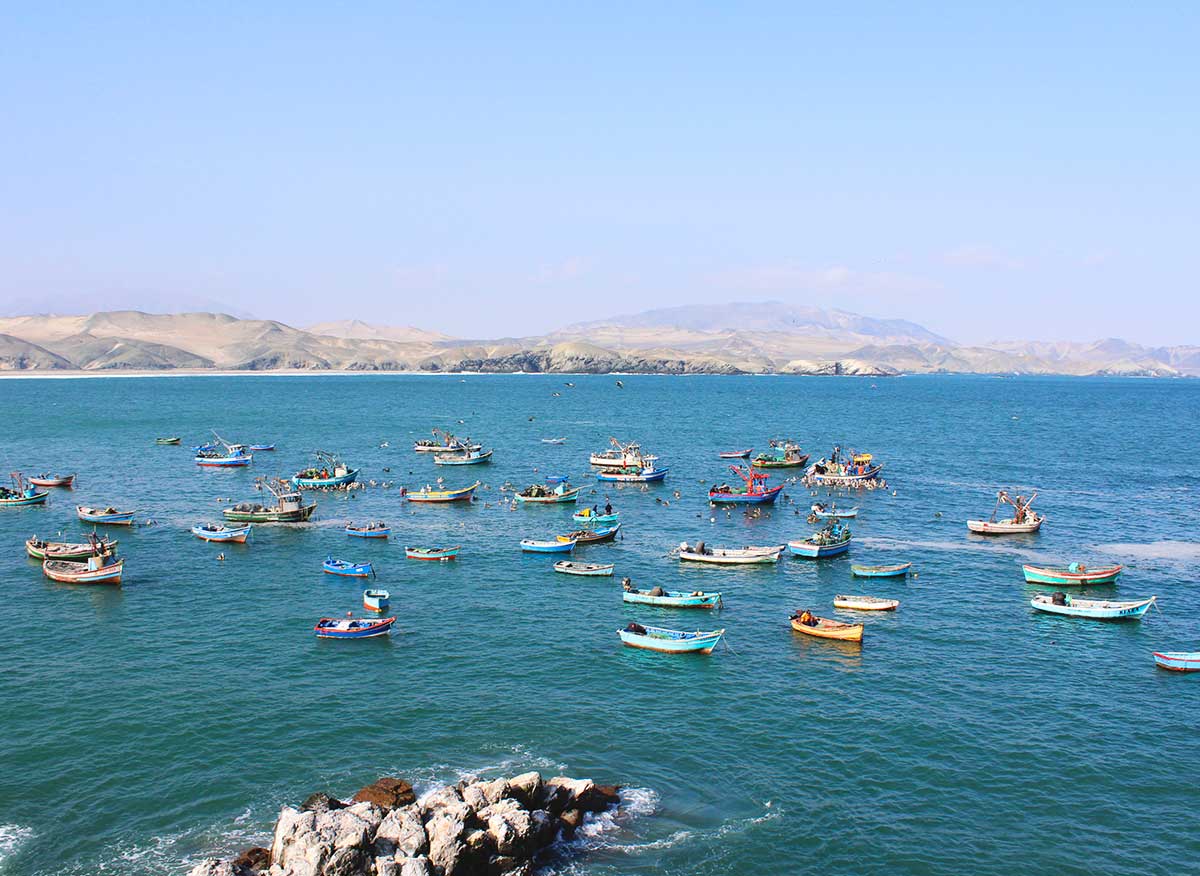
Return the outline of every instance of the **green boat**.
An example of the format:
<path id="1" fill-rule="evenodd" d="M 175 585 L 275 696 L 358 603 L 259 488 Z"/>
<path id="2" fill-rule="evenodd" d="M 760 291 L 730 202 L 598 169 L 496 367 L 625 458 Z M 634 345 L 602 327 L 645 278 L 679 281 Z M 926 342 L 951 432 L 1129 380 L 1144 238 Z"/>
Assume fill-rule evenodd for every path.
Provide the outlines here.
<path id="1" fill-rule="evenodd" d="M 266 479 L 258 479 L 260 488 L 274 497 L 276 504 L 266 505 L 259 503 L 243 502 L 223 510 L 223 516 L 227 521 L 243 523 L 300 523 L 310 519 L 318 505 L 315 501 L 304 505 L 303 495 L 289 481 L 280 479 L 273 482 Z"/>
<path id="2" fill-rule="evenodd" d="M 159 437 L 154 441 L 158 445 L 178 445 L 182 442 L 180 437 Z"/>

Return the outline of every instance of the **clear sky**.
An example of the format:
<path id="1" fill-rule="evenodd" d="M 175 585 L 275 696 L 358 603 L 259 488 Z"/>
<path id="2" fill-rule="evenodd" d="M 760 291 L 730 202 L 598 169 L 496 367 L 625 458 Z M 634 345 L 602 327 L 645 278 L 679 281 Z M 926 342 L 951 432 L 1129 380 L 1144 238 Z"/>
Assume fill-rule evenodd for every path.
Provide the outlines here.
<path id="1" fill-rule="evenodd" d="M 300 323 L 345 318 L 419 325 L 464 337 L 535 333 L 577 320 L 691 302 L 778 299 L 914 320 L 957 340 L 1123 338 L 1150 343 L 1200 343 L 1197 266 L 1200 250 L 1200 3 L 904 4 L 596 4 L 206 3 L 98 3 L 8 3 L 0 13 L 0 309 L 215 308 Z"/>

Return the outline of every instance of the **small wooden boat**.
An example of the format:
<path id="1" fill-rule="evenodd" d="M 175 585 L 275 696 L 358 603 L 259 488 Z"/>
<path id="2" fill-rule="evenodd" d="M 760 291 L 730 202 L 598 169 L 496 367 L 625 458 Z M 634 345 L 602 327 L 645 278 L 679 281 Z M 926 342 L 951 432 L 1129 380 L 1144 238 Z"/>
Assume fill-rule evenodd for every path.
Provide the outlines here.
<path id="1" fill-rule="evenodd" d="M 531 485 L 513 495 L 515 501 L 522 504 L 550 504 L 575 503 L 582 488 L 570 488 L 566 481 L 562 481 L 552 488 L 537 484 Z"/>
<path id="2" fill-rule="evenodd" d="M 446 548 L 433 548 L 405 547 L 406 559 L 430 561 L 446 561 L 456 559 L 461 549 L 459 545 Z"/>
<path id="3" fill-rule="evenodd" d="M 1092 619 L 1121 620 L 1140 619 L 1156 601 L 1155 595 L 1143 600 L 1125 601 L 1095 600 L 1074 598 L 1067 594 L 1059 592 L 1052 594 L 1040 594 L 1034 597 L 1029 604 L 1036 610 L 1044 612 Z"/>
<path id="4" fill-rule="evenodd" d="M 20 472 L 13 472 L 11 475 L 13 486 L 9 487 L 0 486 L 0 506 L 21 506 L 45 503 L 49 495 L 49 491 L 43 490 L 39 492 L 31 483 L 26 483 Z"/>
<path id="5" fill-rule="evenodd" d="M 570 539 L 564 541 L 560 538 L 552 541 L 544 541 L 528 539 L 520 541 L 520 547 L 523 552 L 538 553 L 567 553 L 572 551 L 576 544 L 576 540 Z"/>
<path id="6" fill-rule="evenodd" d="M 122 511 L 110 506 L 102 509 L 98 509 L 84 506 L 77 506 L 76 510 L 79 519 L 95 524 L 118 525 L 124 525 L 129 526 L 133 524 L 133 520 L 136 510 Z"/>
<path id="7" fill-rule="evenodd" d="M 737 465 L 733 465 L 728 468 L 743 481 L 743 486 L 733 487 L 727 484 L 713 485 L 708 494 L 708 499 L 711 504 L 773 504 L 783 489 L 783 485 L 768 488 L 765 483 L 770 475 Z"/>
<path id="8" fill-rule="evenodd" d="M 832 522 L 822 530 L 805 539 L 788 542 L 788 549 L 792 555 L 805 558 L 823 558 L 842 554 L 848 551 L 852 537 L 850 528 L 839 522 Z"/>
<path id="9" fill-rule="evenodd" d="M 328 556 L 323 564 L 323 572 L 330 574 L 348 577 L 366 577 L 375 575 L 372 563 L 368 562 L 357 563 L 338 559 Z"/>
<path id="10" fill-rule="evenodd" d="M 851 572 L 853 577 L 876 578 L 905 577 L 912 566 L 911 562 L 898 564 L 874 566 L 851 564 Z"/>
<path id="11" fill-rule="evenodd" d="M 840 594 L 835 596 L 833 604 L 835 608 L 862 611 L 886 611 L 895 610 L 900 604 L 899 600 L 860 595 L 846 595 Z"/>
<path id="12" fill-rule="evenodd" d="M 390 595 L 389 591 L 381 589 L 368 589 L 363 591 L 363 605 L 366 610 L 378 612 L 382 612 L 388 609 L 390 602 Z"/>
<path id="13" fill-rule="evenodd" d="M 708 593 L 703 591 L 673 591 L 657 587 L 646 590 L 639 590 L 626 583 L 623 588 L 622 598 L 625 603 L 654 605 L 664 607 L 708 609 L 717 608 L 721 603 L 721 592 Z"/>
<path id="14" fill-rule="evenodd" d="M 30 477 L 27 479 L 29 483 L 35 486 L 46 487 L 71 487 L 76 476 L 76 474 L 62 475 L 57 475 L 43 474 L 36 477 Z"/>
<path id="15" fill-rule="evenodd" d="M 490 449 L 485 451 L 464 451 L 460 453 L 440 453 L 434 455 L 433 460 L 436 465 L 450 466 L 473 465 L 489 462 L 494 452 Z"/>
<path id="16" fill-rule="evenodd" d="M 346 618 L 321 618 L 315 626 L 314 631 L 318 638 L 341 639 L 362 639 L 387 635 L 395 621 L 395 617 L 377 619 L 348 617 Z"/>
<path id="17" fill-rule="evenodd" d="M 40 560 L 47 559 L 74 561 L 84 561 L 90 557 L 108 553 L 115 553 L 119 541 L 101 537 L 89 536 L 89 541 L 84 543 L 48 542 L 33 536 L 25 542 L 27 554 L 31 558 Z"/>
<path id="18" fill-rule="evenodd" d="M 1111 584 L 1115 582 L 1124 567 L 1119 565 L 1089 569 L 1081 563 L 1072 563 L 1066 567 L 1042 567 L 1030 565 L 1022 565 L 1026 582 L 1059 586 Z"/>
<path id="19" fill-rule="evenodd" d="M 688 632 L 656 627 L 649 627 L 633 623 L 617 632 L 623 643 L 632 647 L 668 653 L 691 653 L 710 654 L 724 634 L 724 630 Z"/>
<path id="20" fill-rule="evenodd" d="M 608 527 L 588 529 L 581 529 L 562 536 L 556 536 L 559 542 L 569 542 L 581 544 L 588 544 L 606 542 L 614 540 L 621 527 L 620 523 Z"/>
<path id="21" fill-rule="evenodd" d="M 177 436 L 172 436 L 170 437 L 159 437 L 154 440 L 157 445 L 179 445 L 181 442 L 181 438 Z"/>
<path id="22" fill-rule="evenodd" d="M 292 477 L 292 484 L 301 489 L 326 489 L 348 485 L 356 480 L 359 470 L 349 468 L 345 463 L 341 462 L 335 454 L 317 449 L 316 456 L 320 464 L 301 471 Z"/>
<path id="23" fill-rule="evenodd" d="M 1200 671 L 1200 652 L 1154 652 L 1153 656 L 1158 667 L 1168 670 L 1183 672 L 1195 672 Z"/>
<path id="24" fill-rule="evenodd" d="M 751 465 L 757 468 L 794 468 L 803 467 L 809 460 L 810 454 L 804 453 L 800 445 L 789 440 L 778 439 L 770 441 L 771 450 L 761 453 L 752 461 Z"/>
<path id="25" fill-rule="evenodd" d="M 646 464 L 605 469 L 597 473 L 597 480 L 603 482 L 638 483 L 661 482 L 669 471 L 668 467 L 658 467 L 653 463 L 647 462 Z"/>
<path id="26" fill-rule="evenodd" d="M 221 524 L 202 524 L 191 527 L 192 534 L 203 540 L 211 542 L 234 543 L 245 543 L 250 534 L 252 529 L 251 525 L 235 528 L 227 527 Z"/>
<path id="27" fill-rule="evenodd" d="M 1021 534 L 1035 532 L 1040 529 L 1045 517 L 1029 509 L 1037 494 L 1036 490 L 1028 499 L 1019 495 L 1014 499 L 1009 496 L 1007 491 L 1001 490 L 998 494 L 996 505 L 989 520 L 967 520 L 967 527 L 970 532 L 987 535 Z M 1013 518 L 1005 520 L 997 520 L 996 516 L 1001 506 L 1007 504 L 1014 508 Z"/>
<path id="28" fill-rule="evenodd" d="M 599 526 L 611 524 L 619 522 L 620 518 L 620 513 L 616 512 L 601 514 L 597 513 L 592 509 L 583 509 L 572 514 L 572 521 L 578 523 L 582 523 L 594 526 Z"/>
<path id="29" fill-rule="evenodd" d="M 345 528 L 345 532 L 348 536 L 364 538 L 388 538 L 390 534 L 390 526 L 386 523 L 382 521 L 374 521 L 369 523 L 358 525 L 349 522 Z"/>
<path id="30" fill-rule="evenodd" d="M 469 451 L 477 451 L 482 449 L 482 445 L 473 443 L 468 439 L 459 439 L 450 433 L 439 429 L 432 429 L 433 439 L 419 439 L 414 442 L 413 448 L 414 452 L 451 453 Z"/>
<path id="31" fill-rule="evenodd" d="M 551 445 L 559 445 L 563 444 L 567 441 L 567 437 L 559 437 L 555 438 L 542 438 L 540 443 Z"/>
<path id="32" fill-rule="evenodd" d="M 429 485 L 418 491 L 406 493 L 405 499 L 410 502 L 427 503 L 441 503 L 457 501 L 470 501 L 476 489 L 480 486 L 481 482 L 477 481 L 465 488 L 445 490 L 441 489 L 434 490 Z"/>
<path id="33" fill-rule="evenodd" d="M 806 611 L 799 611 L 790 616 L 791 627 L 796 631 L 810 636 L 841 641 L 856 642 L 862 642 L 864 630 L 864 624 L 851 624 L 816 616 Z"/>
<path id="34" fill-rule="evenodd" d="M 738 549 L 714 548 L 707 546 L 704 541 L 699 541 L 690 546 L 687 542 L 679 544 L 678 553 L 680 561 L 688 561 L 724 565 L 768 564 L 777 562 L 784 550 L 785 545 L 769 546 L 749 546 Z"/>
<path id="35" fill-rule="evenodd" d="M 614 568 L 613 564 L 582 563 L 570 561 L 559 561 L 553 565 L 554 571 L 565 574 L 581 576 L 612 576 Z"/>
<path id="36" fill-rule="evenodd" d="M 257 483 L 260 489 L 271 494 L 275 504 L 267 505 L 260 503 L 243 502 L 223 510 L 223 516 L 227 521 L 246 523 L 300 523 L 309 520 L 317 507 L 316 501 L 304 505 L 303 495 L 288 481 L 281 479 L 259 479 Z"/>
<path id="37" fill-rule="evenodd" d="M 58 582 L 77 584 L 120 584 L 123 570 L 123 559 L 116 559 L 110 553 L 97 556 L 92 556 L 82 562 L 48 559 L 44 560 L 42 566 L 45 576 Z"/>
<path id="38" fill-rule="evenodd" d="M 753 448 L 748 448 L 744 450 L 724 451 L 719 453 L 719 458 L 724 459 L 745 459 L 749 458 L 753 451 Z"/>
<path id="39" fill-rule="evenodd" d="M 249 445 L 249 450 L 256 452 L 262 451 L 263 452 L 270 452 L 276 450 L 276 443 L 270 443 L 268 444 L 253 444 Z"/>
<path id="40" fill-rule="evenodd" d="M 850 509 L 837 509 L 835 505 L 827 508 L 821 503 L 814 503 L 810 509 L 811 513 L 817 518 L 826 519 L 852 519 L 857 517 L 858 509 L 857 507 Z"/>

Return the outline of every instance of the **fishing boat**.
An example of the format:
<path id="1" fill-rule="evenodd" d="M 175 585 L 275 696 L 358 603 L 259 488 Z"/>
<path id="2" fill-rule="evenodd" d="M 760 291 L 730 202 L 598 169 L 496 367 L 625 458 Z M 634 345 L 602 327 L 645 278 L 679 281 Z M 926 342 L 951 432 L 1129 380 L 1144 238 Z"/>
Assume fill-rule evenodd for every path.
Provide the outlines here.
<path id="1" fill-rule="evenodd" d="M 621 527 L 620 523 L 611 526 L 591 529 L 581 529 L 562 536 L 557 536 L 557 541 L 583 544 L 588 544 L 606 542 L 614 540 Z"/>
<path id="2" fill-rule="evenodd" d="M 826 527 L 805 539 L 788 542 L 788 549 L 792 555 L 805 558 L 823 558 L 842 554 L 848 551 L 853 536 L 849 527 L 839 522 L 832 521 Z"/>
<path id="3" fill-rule="evenodd" d="M 856 642 L 861 642 L 863 638 L 864 624 L 851 624 L 816 616 L 807 611 L 799 611 L 790 616 L 791 626 L 796 631 L 810 636 L 841 641 Z"/>
<path id="4" fill-rule="evenodd" d="M 79 519 L 95 524 L 118 525 L 132 526 L 136 510 L 122 511 L 110 506 L 102 509 L 98 509 L 84 506 L 77 506 L 76 509 Z"/>
<path id="5" fill-rule="evenodd" d="M 970 532 L 987 535 L 1020 534 L 1037 532 L 1046 518 L 1031 510 L 1030 506 L 1037 495 L 1036 491 L 1027 499 L 1021 495 L 1011 498 L 1007 491 L 1002 490 L 997 493 L 997 501 L 989 520 L 967 520 L 967 527 Z M 1003 505 L 1011 505 L 1014 510 L 1012 519 L 996 520 L 997 514 Z"/>
<path id="6" fill-rule="evenodd" d="M 346 523 L 345 532 L 348 536 L 364 538 L 388 538 L 390 534 L 390 526 L 386 523 L 382 521 L 375 521 L 363 524 Z"/>
<path id="7" fill-rule="evenodd" d="M 82 561 L 97 555 L 116 552 L 118 540 L 88 535 L 89 541 L 84 543 L 51 542 L 32 537 L 25 542 L 28 557 L 39 560 L 50 559 L 72 561 Z"/>
<path id="8" fill-rule="evenodd" d="M 389 591 L 382 589 L 368 589 L 363 591 L 363 607 L 367 610 L 377 612 L 383 612 L 388 609 L 390 602 L 390 595 Z"/>
<path id="9" fill-rule="evenodd" d="M 835 608 L 860 611 L 888 611 L 895 610 L 900 604 L 899 600 L 862 595 L 850 595 L 840 594 L 835 596 L 833 603 Z"/>
<path id="10" fill-rule="evenodd" d="M 1027 583 L 1045 584 L 1059 586 L 1077 586 L 1110 584 L 1115 583 L 1123 568 L 1121 565 L 1109 566 L 1090 569 L 1084 565 L 1076 562 L 1064 567 L 1042 567 L 1030 565 L 1023 565 L 1024 576 Z"/>
<path id="11" fill-rule="evenodd" d="M 108 553 L 96 556 L 92 556 L 83 562 L 49 559 L 44 560 L 42 566 L 45 576 L 57 582 L 79 584 L 120 584 L 123 570 L 123 559 L 117 559 Z"/>
<path id="12" fill-rule="evenodd" d="M 48 491 L 44 490 L 40 491 L 31 483 L 27 483 L 19 472 L 11 473 L 12 487 L 0 486 L 0 506 L 21 506 L 45 503 L 49 495 Z"/>
<path id="13" fill-rule="evenodd" d="M 809 460 L 810 454 L 804 452 L 799 444 L 789 440 L 775 439 L 769 442 L 771 449 L 760 454 L 754 458 L 751 465 L 758 468 L 794 468 L 803 467 Z"/>
<path id="14" fill-rule="evenodd" d="M 35 477 L 30 477 L 27 479 L 30 484 L 41 487 L 72 487 L 76 474 L 62 475 L 41 474 Z"/>
<path id="15" fill-rule="evenodd" d="M 1154 652 L 1153 656 L 1158 667 L 1168 670 L 1183 672 L 1195 672 L 1200 671 L 1200 652 Z"/>
<path id="16" fill-rule="evenodd" d="M 724 630 L 688 632 L 656 627 L 649 627 L 631 623 L 626 627 L 617 631 L 622 642 L 628 646 L 667 653 L 691 653 L 710 654 L 724 634 Z"/>
<path id="17" fill-rule="evenodd" d="M 851 572 L 853 577 L 872 578 L 906 577 L 912 565 L 911 562 L 896 564 L 875 566 L 851 564 Z"/>
<path id="18" fill-rule="evenodd" d="M 640 466 L 656 461 L 659 457 L 652 455 L 644 454 L 639 444 L 635 443 L 623 444 L 615 438 L 610 437 L 611 448 L 603 451 L 591 453 L 589 460 L 591 465 L 604 469 Z"/>
<path id="19" fill-rule="evenodd" d="M 436 465 L 473 465 L 489 462 L 494 452 L 491 448 L 485 451 L 463 451 L 459 453 L 439 453 L 434 455 L 433 460 Z"/>
<path id="20" fill-rule="evenodd" d="M 181 442 L 181 438 L 177 436 L 171 436 L 169 437 L 159 437 L 154 440 L 157 445 L 179 445 Z"/>
<path id="21" fill-rule="evenodd" d="M 640 465 L 627 466 L 618 468 L 608 468 L 597 473 L 597 480 L 604 482 L 637 483 L 662 482 L 669 470 L 667 467 L 658 467 L 652 462 L 647 461 Z"/>
<path id="22" fill-rule="evenodd" d="M 835 505 L 827 507 L 822 503 L 818 502 L 811 505 L 810 510 L 813 517 L 819 519 L 852 519 L 857 517 L 858 511 L 857 507 L 849 509 L 837 509 Z"/>
<path id="23" fill-rule="evenodd" d="M 1156 601 L 1155 596 L 1142 600 L 1122 601 L 1079 599 L 1061 592 L 1050 594 L 1040 594 L 1034 597 L 1029 604 L 1036 610 L 1049 613 L 1094 619 L 1119 620 L 1140 619 Z"/>
<path id="24" fill-rule="evenodd" d="M 283 479 L 268 479 L 260 478 L 256 483 L 260 490 L 270 493 L 273 498 L 273 504 L 265 505 L 261 503 L 243 502 L 223 510 L 223 516 L 227 521 L 246 523 L 302 523 L 311 518 L 317 506 L 316 501 L 305 505 L 302 494 L 288 481 Z"/>
<path id="25" fill-rule="evenodd" d="M 537 553 L 567 553 L 572 551 L 576 544 L 576 540 L 570 539 L 564 540 L 560 537 L 551 541 L 527 539 L 520 542 L 522 552 Z"/>
<path id="26" fill-rule="evenodd" d="M 347 618 L 321 618 L 315 626 L 314 631 L 318 638 L 339 639 L 363 639 L 387 635 L 395 621 L 395 617 L 378 619 L 345 617 Z"/>
<path id="27" fill-rule="evenodd" d="M 753 448 L 748 448 L 744 450 L 728 451 L 719 452 L 719 458 L 724 459 L 748 459 L 753 452 Z"/>
<path id="28" fill-rule="evenodd" d="M 301 489 L 315 489 L 334 488 L 354 483 L 360 470 L 350 468 L 334 454 L 318 449 L 315 454 L 320 466 L 314 466 L 298 472 L 292 479 L 292 484 Z"/>
<path id="29" fill-rule="evenodd" d="M 408 502 L 429 503 L 441 503 L 457 501 L 470 501 L 476 489 L 480 486 L 481 482 L 477 481 L 467 487 L 456 489 L 434 489 L 429 485 L 416 492 L 411 491 L 406 493 L 405 497 Z"/>
<path id="30" fill-rule="evenodd" d="M 470 451 L 477 451 L 482 449 L 482 444 L 473 443 L 470 439 L 459 439 L 450 433 L 439 429 L 432 429 L 433 439 L 419 439 L 414 442 L 413 450 L 417 452 L 448 453 Z"/>
<path id="31" fill-rule="evenodd" d="M 551 445 L 559 445 L 563 444 L 567 441 L 567 437 L 559 437 L 555 438 L 542 438 L 540 443 Z"/>
<path id="32" fill-rule="evenodd" d="M 771 475 L 737 465 L 730 465 L 729 470 L 743 481 L 743 486 L 735 487 L 728 484 L 714 485 L 708 493 L 708 499 L 711 504 L 773 504 L 783 489 L 783 485 L 768 488 L 765 482 Z"/>
<path id="33" fill-rule="evenodd" d="M 622 599 L 625 603 L 654 605 L 664 607 L 708 609 L 715 609 L 721 604 L 722 598 L 719 592 L 707 593 L 703 591 L 674 591 L 656 587 L 646 590 L 635 589 L 627 580 L 623 585 Z"/>
<path id="34" fill-rule="evenodd" d="M 242 527 L 227 527 L 222 524 L 199 524 L 191 528 L 192 534 L 205 541 L 227 543 L 245 543 L 251 532 L 253 526 L 249 525 Z"/>
<path id="35" fill-rule="evenodd" d="M 597 513 L 597 509 L 591 508 L 586 508 L 576 512 L 572 516 L 573 522 L 591 525 L 603 525 L 617 523 L 620 519 L 620 512 L 602 513 Z"/>
<path id="36" fill-rule="evenodd" d="M 777 561 L 785 549 L 785 545 L 769 546 L 749 546 L 738 549 L 716 548 L 710 547 L 703 541 L 697 541 L 693 546 L 684 541 L 677 549 L 680 561 L 689 561 L 723 565 L 744 565 L 773 563 Z"/>
<path id="37" fill-rule="evenodd" d="M 221 468 L 248 466 L 252 460 L 252 453 L 246 445 L 227 442 L 214 432 L 215 442 L 201 446 L 196 449 L 195 463 L 199 466 Z"/>
<path id="38" fill-rule="evenodd" d="M 406 559 L 430 561 L 446 561 L 456 559 L 461 549 L 460 545 L 446 548 L 433 548 L 405 547 Z"/>
<path id="39" fill-rule="evenodd" d="M 874 461 L 872 454 L 851 452 L 848 456 L 843 456 L 839 447 L 835 447 L 829 458 L 824 458 L 815 463 L 806 471 L 806 475 L 814 484 L 829 486 L 860 486 L 878 477 L 883 465 Z"/>
<path id="40" fill-rule="evenodd" d="M 513 495 L 515 501 L 522 504 L 552 504 L 575 503 L 582 488 L 571 488 L 565 480 L 561 480 L 553 487 L 536 484 L 531 485 Z"/>
<path id="41" fill-rule="evenodd" d="M 263 452 L 270 452 L 276 450 L 276 443 L 263 444 L 249 444 L 249 450 L 256 452 L 262 451 Z"/>
<path id="42" fill-rule="evenodd" d="M 609 577 L 613 575 L 614 564 L 581 563 L 572 561 L 560 561 L 555 563 L 553 567 L 554 571 L 559 573 L 580 576 L 589 576 L 593 577 L 600 576 Z"/>
<path id="43" fill-rule="evenodd" d="M 323 564 L 323 571 L 328 574 L 349 577 L 373 577 L 375 573 L 371 562 L 352 562 L 328 556 Z"/>

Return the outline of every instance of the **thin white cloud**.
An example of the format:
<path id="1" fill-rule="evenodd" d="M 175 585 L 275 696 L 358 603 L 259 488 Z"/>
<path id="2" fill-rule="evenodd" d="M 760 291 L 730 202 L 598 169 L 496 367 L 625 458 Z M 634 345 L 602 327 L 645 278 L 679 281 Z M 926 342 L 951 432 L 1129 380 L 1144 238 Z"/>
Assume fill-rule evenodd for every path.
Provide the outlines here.
<path id="1" fill-rule="evenodd" d="M 945 264 L 956 267 L 984 268 L 1014 270 L 1022 269 L 1025 265 L 1024 261 L 1006 254 L 994 246 L 983 244 L 966 244 L 947 251 L 942 256 L 942 260 Z"/>

